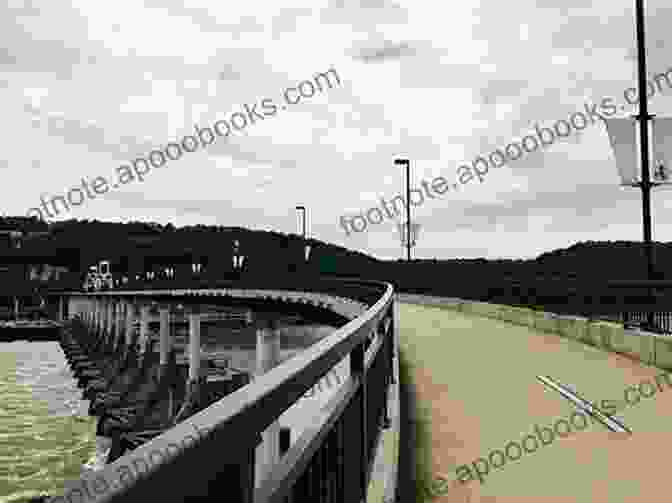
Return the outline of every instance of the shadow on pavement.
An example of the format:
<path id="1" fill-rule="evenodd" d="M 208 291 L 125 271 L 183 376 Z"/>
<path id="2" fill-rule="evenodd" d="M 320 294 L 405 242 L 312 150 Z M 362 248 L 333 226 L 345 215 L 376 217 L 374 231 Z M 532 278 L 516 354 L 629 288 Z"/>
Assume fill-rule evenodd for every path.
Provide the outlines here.
<path id="1" fill-rule="evenodd" d="M 430 485 L 429 477 L 430 473 L 429 465 L 430 457 L 430 437 L 426 421 L 419 418 L 415 386 L 409 366 L 400 348 L 399 355 L 399 405 L 400 423 L 398 473 L 396 503 L 422 502 L 430 499 L 427 490 Z"/>

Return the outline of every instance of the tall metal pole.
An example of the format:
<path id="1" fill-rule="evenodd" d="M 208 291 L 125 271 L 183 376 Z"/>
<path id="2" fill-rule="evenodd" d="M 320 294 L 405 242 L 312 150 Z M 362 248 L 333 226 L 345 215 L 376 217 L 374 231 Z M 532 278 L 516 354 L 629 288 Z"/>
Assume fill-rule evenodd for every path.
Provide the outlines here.
<path id="1" fill-rule="evenodd" d="M 296 210 L 300 210 L 302 213 L 302 236 L 305 242 L 306 236 L 306 210 L 305 206 L 296 206 Z"/>
<path id="2" fill-rule="evenodd" d="M 410 262 L 411 260 L 411 245 L 410 234 L 411 223 L 410 200 L 410 161 L 407 159 L 395 159 L 394 163 L 397 165 L 405 165 L 406 169 L 406 218 L 406 239 L 407 257 L 407 261 Z"/>
<path id="3" fill-rule="evenodd" d="M 406 170 L 407 192 L 406 203 L 407 215 L 407 259 L 410 263 L 411 259 L 411 240 L 410 236 L 411 234 L 410 230 L 411 226 L 410 201 L 410 163 L 408 160 L 406 163 Z"/>
<path id="4" fill-rule="evenodd" d="M 647 279 L 652 280 L 654 275 L 653 256 L 651 230 L 651 210 L 650 206 L 651 186 L 649 166 L 649 150 L 648 125 L 651 117 L 648 113 L 647 93 L 645 33 L 645 21 L 643 0 L 636 0 L 636 31 L 637 35 L 639 106 L 639 113 L 637 117 L 640 127 L 640 143 L 642 178 L 640 185 L 642 192 L 643 236 L 647 265 Z M 647 323 L 651 328 L 653 320 L 653 312 L 648 312 L 647 317 Z M 651 299 L 653 291 L 650 286 L 647 291 Z"/>

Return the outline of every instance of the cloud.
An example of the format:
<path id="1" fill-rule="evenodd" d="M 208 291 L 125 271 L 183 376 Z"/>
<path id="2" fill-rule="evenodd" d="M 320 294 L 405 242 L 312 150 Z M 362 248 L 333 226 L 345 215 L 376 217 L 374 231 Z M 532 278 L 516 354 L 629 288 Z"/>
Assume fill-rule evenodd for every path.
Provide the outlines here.
<path id="1" fill-rule="evenodd" d="M 370 48 L 364 49 L 360 49 L 354 58 L 362 61 L 366 63 L 376 63 L 386 61 L 399 59 L 405 56 L 411 56 L 416 54 L 416 50 L 407 42 L 396 43 L 387 41 L 380 47 Z"/>

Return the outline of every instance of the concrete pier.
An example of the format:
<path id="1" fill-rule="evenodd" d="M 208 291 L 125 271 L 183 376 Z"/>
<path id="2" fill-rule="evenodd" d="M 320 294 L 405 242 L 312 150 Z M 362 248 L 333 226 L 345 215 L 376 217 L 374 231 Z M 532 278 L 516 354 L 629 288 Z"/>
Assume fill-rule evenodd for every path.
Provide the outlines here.
<path id="1" fill-rule="evenodd" d="M 189 383 L 194 383 L 198 381 L 200 371 L 201 355 L 201 317 L 200 313 L 192 311 L 189 315 Z"/>
<path id="2" fill-rule="evenodd" d="M 113 347 L 112 344 L 116 341 L 114 337 L 114 303 L 111 299 L 107 299 L 107 313 L 106 317 L 107 321 L 106 333 L 105 335 L 108 341 L 109 347 Z"/>
<path id="3" fill-rule="evenodd" d="M 140 310 L 140 336 L 139 340 L 140 348 L 139 347 L 140 354 L 144 354 L 148 347 L 149 337 L 149 327 L 150 305 L 141 305 Z"/>
<path id="4" fill-rule="evenodd" d="M 134 328 L 135 312 L 135 305 L 131 302 L 124 303 L 126 307 L 125 332 L 125 340 L 127 348 L 132 344 Z"/>
<path id="5" fill-rule="evenodd" d="M 172 344 L 172 339 L 170 336 L 170 307 L 163 305 L 159 307 L 159 345 L 160 363 L 163 368 L 168 362 L 168 357 Z"/>

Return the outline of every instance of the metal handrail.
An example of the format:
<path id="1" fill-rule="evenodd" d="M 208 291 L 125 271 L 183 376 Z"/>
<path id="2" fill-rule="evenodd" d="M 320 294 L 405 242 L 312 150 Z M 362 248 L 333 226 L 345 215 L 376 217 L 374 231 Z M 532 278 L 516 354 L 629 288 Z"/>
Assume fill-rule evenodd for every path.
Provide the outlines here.
<path id="1" fill-rule="evenodd" d="M 361 462 L 360 481 L 345 478 L 337 499 L 312 501 L 342 501 L 343 494 L 362 495 L 371 469 L 371 444 L 378 436 L 377 425 L 384 423 L 381 401 L 392 377 L 394 296 L 392 285 L 375 281 L 314 278 L 302 284 L 283 289 L 298 291 L 310 282 L 311 291 L 323 292 L 364 301 L 370 305 L 366 312 L 307 349 L 257 379 L 97 472 L 68 485 L 69 494 L 86 494 L 82 501 L 101 503 L 109 501 L 146 501 L 152 493 L 167 501 L 178 501 L 200 494 L 206 494 L 214 487 L 227 491 L 227 502 L 283 502 L 288 492 L 306 490 L 294 486 L 298 480 L 315 477 L 307 467 L 320 462 L 327 451 L 333 453 L 333 439 L 343 434 L 343 427 L 355 432 L 360 425 L 361 449 L 354 443 L 341 452 L 347 459 L 340 468 L 346 472 Z M 351 359 L 351 376 L 333 399 L 334 407 L 319 429 L 307 431 L 288 453 L 278 472 L 291 467 L 291 479 L 272 479 L 254 494 L 254 452 L 262 432 L 347 356 Z M 208 432 L 202 438 L 178 452 L 174 452 L 149 468 L 140 479 L 124 485 L 119 474 L 123 467 L 156 451 L 177 443 L 195 430 Z M 101 477 L 112 482 L 113 489 L 100 493 L 82 490 Z M 251 282 L 218 282 L 218 287 L 247 288 Z M 372 352 L 366 352 L 372 333 L 382 334 Z M 184 293 L 173 287 L 173 296 L 161 291 L 162 296 L 182 297 Z M 253 285 L 259 290 L 280 288 L 258 285 Z M 113 291 L 110 295 L 124 296 L 124 291 Z M 86 295 L 79 292 L 70 292 L 69 295 Z M 322 483 L 337 483 L 323 478 Z"/>

